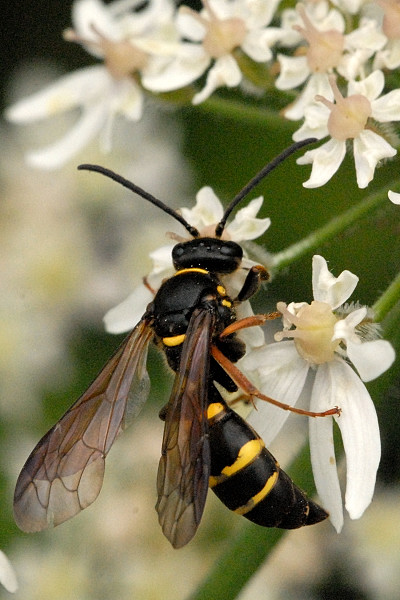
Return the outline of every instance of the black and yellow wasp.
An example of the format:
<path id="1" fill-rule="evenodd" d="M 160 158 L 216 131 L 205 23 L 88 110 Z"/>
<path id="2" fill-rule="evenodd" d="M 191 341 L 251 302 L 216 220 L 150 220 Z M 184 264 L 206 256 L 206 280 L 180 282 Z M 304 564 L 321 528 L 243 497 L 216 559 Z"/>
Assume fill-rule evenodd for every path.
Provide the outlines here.
<path id="1" fill-rule="evenodd" d="M 192 239 L 175 245 L 171 254 L 176 273 L 162 284 L 142 318 L 87 390 L 35 447 L 18 477 L 14 499 L 14 513 L 17 524 L 23 531 L 36 531 L 60 524 L 91 504 L 96 498 L 102 486 L 106 456 L 119 433 L 133 420 L 149 393 L 149 381 L 146 366 L 148 344 L 153 340 L 165 354 L 168 364 L 176 374 L 169 402 L 160 413 L 165 425 L 157 482 L 158 499 L 156 507 L 164 534 L 175 548 L 183 547 L 194 535 L 201 520 L 209 485 L 228 508 L 263 526 L 291 529 L 316 523 L 326 518 L 328 514 L 305 495 L 279 466 L 255 431 L 226 404 L 215 384 L 230 392 L 240 389 L 250 398 L 257 397 L 290 408 L 264 396 L 245 377 L 234 364 L 245 354 L 245 346 L 236 333 L 239 329 L 264 322 L 269 316 L 262 315 L 236 320 L 235 305 L 252 297 L 267 274 L 263 267 L 255 266 L 249 270 L 242 288 L 236 298 L 229 297 L 221 281 L 221 276 L 228 276 L 241 266 L 243 251 L 237 243 L 221 239 L 228 216 L 245 195 L 272 169 L 307 141 L 292 146 L 265 167 L 231 202 L 215 231 L 215 237 L 204 237 L 180 215 L 143 190 L 107 169 L 93 165 L 82 165 L 78 168 L 101 172 L 134 191 L 175 218 L 187 229 Z M 291 409 L 316 416 L 335 413 L 337 409 L 317 414 Z"/>

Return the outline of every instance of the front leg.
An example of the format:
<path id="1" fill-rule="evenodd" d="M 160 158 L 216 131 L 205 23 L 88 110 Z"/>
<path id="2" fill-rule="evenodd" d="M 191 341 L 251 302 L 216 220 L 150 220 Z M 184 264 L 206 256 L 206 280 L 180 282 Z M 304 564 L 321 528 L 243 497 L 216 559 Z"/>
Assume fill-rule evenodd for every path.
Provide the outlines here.
<path id="1" fill-rule="evenodd" d="M 242 287 L 234 301 L 237 302 L 243 302 L 247 300 L 253 296 L 258 290 L 260 286 L 262 281 L 267 281 L 269 278 L 269 274 L 265 267 L 261 265 L 254 265 L 249 271 Z"/>

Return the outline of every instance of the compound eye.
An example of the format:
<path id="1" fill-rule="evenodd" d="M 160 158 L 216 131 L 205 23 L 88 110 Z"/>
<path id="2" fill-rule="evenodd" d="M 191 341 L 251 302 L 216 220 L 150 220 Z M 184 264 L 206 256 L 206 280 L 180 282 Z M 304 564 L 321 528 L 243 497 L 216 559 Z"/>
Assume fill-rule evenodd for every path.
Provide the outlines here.
<path id="1" fill-rule="evenodd" d="M 172 256 L 177 258 L 181 257 L 184 253 L 185 252 L 184 248 L 182 244 L 178 244 L 173 248 L 172 252 Z"/>
<path id="2" fill-rule="evenodd" d="M 224 242 L 220 249 L 221 254 L 228 257 L 237 258 L 241 259 L 243 255 L 243 251 L 240 245 L 235 242 Z"/>

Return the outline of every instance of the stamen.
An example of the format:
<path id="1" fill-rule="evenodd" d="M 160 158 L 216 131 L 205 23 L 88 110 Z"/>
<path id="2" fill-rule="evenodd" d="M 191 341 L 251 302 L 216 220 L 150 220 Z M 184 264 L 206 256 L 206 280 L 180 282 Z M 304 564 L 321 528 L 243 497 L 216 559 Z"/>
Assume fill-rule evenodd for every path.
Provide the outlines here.
<path id="1" fill-rule="evenodd" d="M 304 359 L 313 364 L 321 364 L 333 360 L 334 354 L 340 343 L 340 340 L 332 340 L 334 333 L 334 326 L 338 319 L 334 314 L 329 304 L 317 301 L 314 301 L 310 304 L 304 304 L 299 308 L 295 314 L 288 310 L 286 304 L 281 302 L 277 304 L 277 308 L 282 314 L 288 325 L 284 330 L 275 334 L 275 340 L 280 341 L 284 338 L 293 338 L 298 352 Z M 295 325 L 296 329 L 290 329 L 290 325 Z"/>

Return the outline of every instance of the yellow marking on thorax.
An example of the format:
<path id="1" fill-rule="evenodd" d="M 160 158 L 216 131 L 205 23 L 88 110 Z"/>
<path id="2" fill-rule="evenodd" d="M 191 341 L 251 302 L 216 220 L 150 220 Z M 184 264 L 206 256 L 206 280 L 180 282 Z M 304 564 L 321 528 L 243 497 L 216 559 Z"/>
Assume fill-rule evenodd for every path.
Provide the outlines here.
<path id="1" fill-rule="evenodd" d="M 204 274 L 208 274 L 210 273 L 206 270 L 201 268 L 197 268 L 193 267 L 194 268 L 185 268 L 177 271 L 174 275 L 175 276 L 187 273 L 196 272 Z"/>
<path id="2" fill-rule="evenodd" d="M 232 306 L 232 302 L 228 301 L 230 300 L 223 299 L 221 302 L 221 304 L 229 308 Z"/>
<path id="3" fill-rule="evenodd" d="M 185 334 L 182 334 L 173 336 L 169 337 L 166 337 L 162 338 L 162 340 L 163 344 L 169 347 L 173 347 L 182 344 L 185 338 Z"/>
<path id="4" fill-rule="evenodd" d="M 262 439 L 258 438 L 247 442 L 240 448 L 237 458 L 232 465 L 229 465 L 223 468 L 220 475 L 210 477 L 209 482 L 209 487 L 214 487 L 218 484 L 227 479 L 253 462 L 258 456 L 265 446 Z"/>
<path id="5" fill-rule="evenodd" d="M 226 296 L 226 290 L 222 285 L 218 285 L 217 288 L 217 292 L 222 296 Z"/>
<path id="6" fill-rule="evenodd" d="M 240 515 L 244 515 L 249 512 L 269 494 L 275 485 L 278 479 L 279 475 L 279 471 L 276 471 L 268 478 L 266 483 L 262 489 L 255 495 L 245 504 L 235 509 L 233 512 Z"/>
<path id="7" fill-rule="evenodd" d="M 225 408 L 222 403 L 216 402 L 211 404 L 210 404 L 207 409 L 207 418 L 210 419 L 214 418 L 214 417 L 223 412 L 225 412 Z"/>

